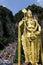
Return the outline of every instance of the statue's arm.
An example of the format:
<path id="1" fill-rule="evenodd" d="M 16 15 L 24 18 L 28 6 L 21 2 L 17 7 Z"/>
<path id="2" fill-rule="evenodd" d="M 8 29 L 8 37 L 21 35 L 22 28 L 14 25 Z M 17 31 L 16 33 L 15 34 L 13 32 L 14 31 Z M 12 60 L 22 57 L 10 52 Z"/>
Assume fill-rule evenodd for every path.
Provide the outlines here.
<path id="1" fill-rule="evenodd" d="M 23 21 L 20 21 L 18 25 L 20 28 L 23 24 Z"/>
<path id="2" fill-rule="evenodd" d="M 21 27 L 24 23 L 25 22 L 27 21 L 27 17 L 25 17 L 20 21 L 18 26 Z"/>
<path id="3" fill-rule="evenodd" d="M 38 29 L 37 34 L 40 34 L 41 32 L 41 27 L 42 26 L 38 25 Z"/>
<path id="4" fill-rule="evenodd" d="M 38 35 L 41 33 L 41 27 L 38 22 L 39 21 L 36 21 L 37 27 L 38 29 L 35 34 Z"/>

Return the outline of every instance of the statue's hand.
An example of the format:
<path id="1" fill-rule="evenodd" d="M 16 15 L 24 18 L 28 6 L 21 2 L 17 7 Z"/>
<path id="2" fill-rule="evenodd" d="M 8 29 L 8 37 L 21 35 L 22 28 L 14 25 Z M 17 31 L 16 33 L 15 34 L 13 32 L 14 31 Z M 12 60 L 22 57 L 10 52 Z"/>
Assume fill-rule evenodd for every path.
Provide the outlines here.
<path id="1" fill-rule="evenodd" d="M 40 32 L 38 31 L 36 32 L 35 33 L 36 36 L 40 36 Z"/>
<path id="2" fill-rule="evenodd" d="M 34 34 L 36 33 L 31 33 L 30 38 L 33 40 L 37 38 L 38 37 Z"/>

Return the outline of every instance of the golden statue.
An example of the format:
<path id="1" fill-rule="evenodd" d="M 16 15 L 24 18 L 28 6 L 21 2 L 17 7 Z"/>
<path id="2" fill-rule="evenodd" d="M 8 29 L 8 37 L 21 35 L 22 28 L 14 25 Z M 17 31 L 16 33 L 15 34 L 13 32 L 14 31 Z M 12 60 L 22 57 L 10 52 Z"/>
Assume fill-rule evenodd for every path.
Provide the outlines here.
<path id="1" fill-rule="evenodd" d="M 38 22 L 37 20 L 32 17 L 32 13 L 31 10 L 27 9 L 29 10 L 23 9 L 22 11 L 24 14 L 24 18 L 19 22 L 18 29 L 18 65 L 20 65 L 20 61 L 21 49 L 21 44 L 22 44 L 24 52 L 25 58 L 25 62 L 37 63 L 39 60 L 39 54 L 41 47 L 41 36 L 40 38 L 41 34 L 40 36 L 41 31 L 41 27 Z M 22 36 L 21 34 L 21 28 L 24 24 L 24 28 Z"/>

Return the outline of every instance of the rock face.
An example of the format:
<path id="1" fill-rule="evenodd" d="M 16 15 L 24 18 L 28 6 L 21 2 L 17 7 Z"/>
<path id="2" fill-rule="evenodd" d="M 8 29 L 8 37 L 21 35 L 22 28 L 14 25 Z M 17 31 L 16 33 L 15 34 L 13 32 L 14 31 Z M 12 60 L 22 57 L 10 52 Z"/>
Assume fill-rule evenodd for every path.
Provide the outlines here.
<path id="1" fill-rule="evenodd" d="M 8 9 L 2 6 L 0 6 L 0 43 L 1 47 L 0 48 L 3 46 L 3 42 L 5 44 L 6 38 L 8 43 L 10 42 L 14 42 L 15 34 L 15 29 L 14 18 L 12 12 Z"/>
<path id="2" fill-rule="evenodd" d="M 6 36 L 7 35 L 10 42 L 13 42 L 14 41 L 15 31 L 15 26 L 13 22 L 14 21 L 10 21 L 12 20 L 7 16 L 6 17 L 7 20 L 6 25 L 6 32 L 7 30 L 6 34 L 7 32 Z"/>
<path id="3" fill-rule="evenodd" d="M 3 27 L 1 21 L 0 22 L 0 36 L 3 36 Z"/>
<path id="4" fill-rule="evenodd" d="M 14 36 L 15 32 L 14 27 L 15 27 L 14 22 L 13 15 L 11 11 L 4 7 L 0 6 L 0 36 L 5 36 L 6 37 L 11 41 L 15 41 L 13 40 L 12 40 Z M 11 39 L 9 39 L 9 38 L 10 38 Z"/>

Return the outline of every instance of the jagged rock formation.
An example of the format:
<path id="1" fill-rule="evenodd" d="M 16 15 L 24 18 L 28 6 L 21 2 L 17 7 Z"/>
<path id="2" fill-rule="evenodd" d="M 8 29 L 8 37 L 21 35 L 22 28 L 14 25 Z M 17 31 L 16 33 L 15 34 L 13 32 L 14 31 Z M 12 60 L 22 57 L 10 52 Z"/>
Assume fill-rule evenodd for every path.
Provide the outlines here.
<path id="1" fill-rule="evenodd" d="M 9 42 L 14 42 L 14 37 L 15 37 L 15 24 L 14 24 L 14 18 L 13 18 L 13 15 L 12 12 L 9 9 L 5 8 L 6 7 L 0 6 L 0 48 L 2 48 L 4 42 L 5 45 L 7 45 L 7 43 L 9 43 Z M 8 39 L 6 40 L 6 39 Z M 5 42 L 6 41 L 6 42 Z"/>

